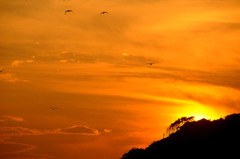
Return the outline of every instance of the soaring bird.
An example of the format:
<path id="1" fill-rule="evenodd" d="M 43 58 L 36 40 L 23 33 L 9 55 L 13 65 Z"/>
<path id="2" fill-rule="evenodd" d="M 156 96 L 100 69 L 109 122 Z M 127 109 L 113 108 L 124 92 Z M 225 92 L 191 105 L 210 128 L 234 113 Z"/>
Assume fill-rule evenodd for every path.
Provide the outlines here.
<path id="1" fill-rule="evenodd" d="M 104 15 L 105 14 L 109 14 L 109 12 L 108 12 L 102 11 L 104 12 L 99 13 Z"/>
<path id="2" fill-rule="evenodd" d="M 149 64 L 151 66 L 155 63 L 146 63 Z"/>
<path id="3" fill-rule="evenodd" d="M 50 109 L 54 111 L 55 109 L 56 111 L 57 107 L 49 107 Z"/>
<path id="4" fill-rule="evenodd" d="M 74 12 L 71 10 L 66 10 L 65 12 L 65 16 L 67 13 Z"/>

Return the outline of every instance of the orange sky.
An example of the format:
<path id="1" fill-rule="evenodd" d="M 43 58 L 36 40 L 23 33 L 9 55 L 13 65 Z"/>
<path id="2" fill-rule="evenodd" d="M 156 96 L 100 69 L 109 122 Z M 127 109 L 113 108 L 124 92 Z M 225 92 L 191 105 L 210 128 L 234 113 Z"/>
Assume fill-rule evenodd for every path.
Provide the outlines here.
<path id="1" fill-rule="evenodd" d="M 154 141 L 161 139 L 168 125 L 179 117 L 195 115 L 197 120 L 203 117 L 210 119 L 219 118 L 231 113 L 238 113 L 240 109 L 240 51 L 240 1 L 234 0 L 110 0 L 0 0 L 0 70 L 5 70 L 0 72 L 0 158 L 7 159 L 77 159 L 81 158 L 92 159 L 118 159 L 132 147 L 145 147 Z M 72 13 L 63 14 L 68 9 L 73 9 Z M 111 13 L 101 15 L 102 10 Z M 148 66 L 148 62 L 154 62 L 152 66 Z M 52 111 L 50 107 L 57 107 Z"/>

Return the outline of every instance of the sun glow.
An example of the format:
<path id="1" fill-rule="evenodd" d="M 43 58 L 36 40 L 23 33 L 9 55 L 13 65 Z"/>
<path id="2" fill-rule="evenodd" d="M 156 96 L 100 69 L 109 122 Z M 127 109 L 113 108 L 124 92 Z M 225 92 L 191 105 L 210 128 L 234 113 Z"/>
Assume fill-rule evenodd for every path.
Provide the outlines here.
<path id="1" fill-rule="evenodd" d="M 200 104 L 199 103 L 195 103 L 195 104 L 190 106 L 186 106 L 182 111 L 179 112 L 182 112 L 178 114 L 179 117 L 183 117 L 184 116 L 188 117 L 190 116 L 194 116 L 195 120 L 200 120 L 204 118 L 209 120 L 213 120 L 217 119 L 221 117 L 216 111 L 217 110 L 212 110 L 214 109 Z"/>
<path id="2" fill-rule="evenodd" d="M 196 113 L 191 115 L 195 117 L 193 118 L 197 121 L 203 119 L 203 118 L 211 120 L 214 118 L 210 117 L 211 116 L 206 113 L 199 112 L 201 113 Z"/>

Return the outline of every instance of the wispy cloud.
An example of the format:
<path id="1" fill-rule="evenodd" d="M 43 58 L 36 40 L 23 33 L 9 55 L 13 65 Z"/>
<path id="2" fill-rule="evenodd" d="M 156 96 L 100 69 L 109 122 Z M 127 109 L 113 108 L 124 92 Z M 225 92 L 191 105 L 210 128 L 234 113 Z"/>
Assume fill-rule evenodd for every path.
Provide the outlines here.
<path id="1" fill-rule="evenodd" d="M 42 154 L 32 153 L 31 150 L 33 150 L 37 148 L 36 146 L 29 144 L 22 143 L 9 141 L 2 141 L 4 142 L 0 142 L 0 158 L 27 158 L 44 159 L 49 159 L 54 157 L 46 154 Z"/>
<path id="2" fill-rule="evenodd" d="M 0 127 L 0 134 L 1 138 L 9 138 L 13 136 L 21 136 L 36 135 L 43 135 L 44 133 L 44 132 L 40 130 L 27 128 L 23 127 Z"/>
<path id="3" fill-rule="evenodd" d="M 35 61 L 32 59 L 28 59 L 26 60 L 16 60 L 11 63 L 11 66 L 16 67 L 17 67 L 21 64 L 26 63 L 32 63 Z M 32 57 L 34 57 L 33 55 Z"/>
<path id="4" fill-rule="evenodd" d="M 12 62 L 11 65 L 12 66 L 17 67 L 21 64 L 25 62 L 20 60 L 16 60 Z"/>
<path id="5" fill-rule="evenodd" d="M 99 135 L 101 134 L 99 130 L 87 126 L 81 125 L 74 125 L 72 126 L 63 128 L 51 129 L 46 129 L 42 130 L 23 127 L 0 127 L 0 158 L 3 157 L 15 156 L 19 158 L 20 156 L 27 157 L 25 156 L 44 159 L 52 158 L 53 157 L 49 155 L 32 153 L 31 150 L 36 149 L 37 147 L 33 145 L 29 144 L 14 142 L 16 141 L 11 141 L 13 136 L 14 137 L 33 136 L 54 135 L 58 135 L 56 136 L 63 135 L 79 135 L 84 136 Z M 23 119 L 21 118 L 11 116 L 3 116 L 6 118 L 18 121 Z M 111 129 L 104 129 L 105 134 L 106 133 L 110 133 Z"/>
<path id="6" fill-rule="evenodd" d="M 5 142 L 0 143 L 1 150 L 0 152 L 0 156 L 4 155 L 5 154 L 10 154 L 23 153 L 31 150 L 35 148 L 35 146 L 27 144 L 14 142 L 7 141 L 3 141 Z"/>
<path id="7" fill-rule="evenodd" d="M 26 80 L 20 79 L 13 74 L 11 73 L 1 73 L 0 76 L 0 80 L 3 81 L 12 83 L 19 82 L 28 82 L 28 80 Z"/>
<path id="8" fill-rule="evenodd" d="M 24 121 L 24 119 L 20 117 L 13 116 L 7 115 L 2 116 L 6 119 L 4 120 L 10 120 L 20 122 Z"/>
<path id="9" fill-rule="evenodd" d="M 54 62 L 57 61 L 61 63 L 104 63 L 120 65 L 126 65 L 135 66 L 144 65 L 149 62 L 155 62 L 153 63 L 159 62 L 159 59 L 151 57 L 139 55 L 137 55 L 125 52 L 117 54 L 112 54 L 114 55 L 108 54 L 86 54 L 69 51 L 64 51 L 51 55 L 41 55 L 37 57 L 36 56 L 36 60 L 43 61 L 49 60 Z"/>
<path id="10" fill-rule="evenodd" d="M 86 126 L 76 125 L 72 125 L 74 126 L 63 128 L 52 129 L 42 130 L 34 129 L 22 127 L 0 127 L 0 136 L 3 138 L 8 138 L 12 136 L 27 136 L 32 135 L 34 136 L 51 134 L 66 135 L 99 135 L 101 134 L 99 130 Z M 15 120 L 17 119 L 15 118 L 14 118 Z M 17 120 L 19 120 L 18 118 Z"/>
<path id="11" fill-rule="evenodd" d="M 213 71 L 198 70 L 194 69 L 178 67 L 164 67 L 154 66 L 151 68 L 153 69 L 148 72 L 122 72 L 115 76 L 121 77 L 124 78 L 130 77 L 128 78 L 143 78 L 164 79 L 169 79 L 183 81 L 193 82 L 207 84 L 215 85 L 219 86 L 228 87 L 236 89 L 240 89 L 240 84 L 238 79 L 240 78 L 240 70 L 236 69 L 227 70 Z"/>
<path id="12" fill-rule="evenodd" d="M 74 125 L 70 127 L 56 129 L 52 130 L 48 130 L 44 132 L 47 134 L 55 134 L 70 135 L 100 135 L 100 134 L 99 130 L 93 128 L 87 127 L 89 126 Z"/>
<path id="13" fill-rule="evenodd" d="M 103 132 L 106 133 L 111 133 L 112 131 L 112 129 L 104 129 Z"/>
<path id="14" fill-rule="evenodd" d="M 1 75 L 0 73 L 0 78 L 2 81 L 11 82 L 16 82 L 20 80 L 12 74 L 10 73 L 2 73 Z"/>

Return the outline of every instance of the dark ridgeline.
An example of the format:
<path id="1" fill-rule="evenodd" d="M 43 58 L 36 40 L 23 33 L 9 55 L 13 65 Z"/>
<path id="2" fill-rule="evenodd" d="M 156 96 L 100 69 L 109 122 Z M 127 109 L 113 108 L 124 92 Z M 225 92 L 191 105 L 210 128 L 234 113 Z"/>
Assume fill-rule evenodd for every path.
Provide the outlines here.
<path id="1" fill-rule="evenodd" d="M 197 121 L 193 121 L 187 122 L 180 127 L 179 127 L 177 131 L 171 134 L 167 138 L 157 141 L 153 143 L 145 149 L 134 148 L 127 153 L 123 155 L 121 159 L 151 159 L 174 158 L 199 158 L 210 158 L 214 159 L 219 158 L 239 158 L 240 150 L 240 114 L 234 114 L 226 116 L 224 120 L 223 118 L 217 120 L 211 121 L 204 119 Z"/>

